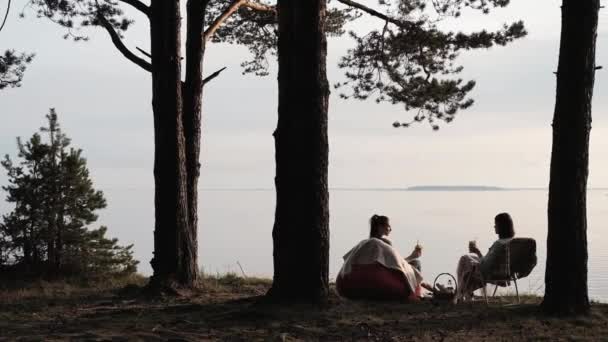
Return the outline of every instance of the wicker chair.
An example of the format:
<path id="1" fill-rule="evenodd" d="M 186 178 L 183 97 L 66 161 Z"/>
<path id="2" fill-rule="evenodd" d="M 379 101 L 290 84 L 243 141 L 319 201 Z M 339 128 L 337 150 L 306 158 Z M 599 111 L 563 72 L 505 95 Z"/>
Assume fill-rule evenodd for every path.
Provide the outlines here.
<path id="1" fill-rule="evenodd" d="M 482 279 L 484 286 L 482 289 L 486 303 L 488 303 L 488 297 L 486 288 L 487 284 L 494 284 L 495 288 L 492 297 L 495 297 L 498 286 L 505 287 L 510 286 L 510 283 L 513 282 L 516 290 L 517 302 L 519 305 L 520 301 L 517 280 L 528 276 L 537 264 L 536 247 L 536 240 L 529 238 L 513 238 L 497 256 L 495 265 L 490 265 L 490 271 L 486 272 L 482 272 Z"/>

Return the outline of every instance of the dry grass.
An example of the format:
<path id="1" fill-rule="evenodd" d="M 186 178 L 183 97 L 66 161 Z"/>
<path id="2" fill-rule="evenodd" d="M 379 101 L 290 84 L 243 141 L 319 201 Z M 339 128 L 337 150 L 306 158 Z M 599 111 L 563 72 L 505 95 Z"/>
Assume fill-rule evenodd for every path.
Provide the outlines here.
<path id="1" fill-rule="evenodd" d="M 203 286 L 214 286 L 219 288 L 226 287 L 231 287 L 248 286 L 246 285 L 255 286 L 270 286 L 272 282 L 271 279 L 255 277 L 241 277 L 234 273 L 227 273 L 222 275 L 203 275 L 202 280 Z"/>
<path id="2" fill-rule="evenodd" d="M 189 297 L 150 300 L 121 291 L 101 288 L 97 291 L 64 287 L 46 284 L 46 290 L 37 293 L 0 292 L 0 303 L 5 303 L 0 311 L 0 333 L 7 340 L 12 340 L 155 341 L 177 340 L 186 341 L 224 340 L 239 341 L 338 341 L 342 340 L 361 341 L 495 341 L 511 340 L 540 341 L 605 340 L 608 333 L 608 305 L 594 304 L 591 316 L 562 319 L 543 316 L 537 312 L 539 297 L 525 296 L 521 305 L 501 305 L 496 302 L 488 307 L 483 302 L 461 305 L 435 305 L 429 301 L 415 304 L 365 302 L 348 301 L 332 295 L 329 306 L 322 308 L 306 305 L 272 306 L 258 302 L 259 296 L 268 290 L 271 281 L 264 279 L 244 279 L 233 274 L 222 276 L 206 276 L 199 292 Z"/>
<path id="3" fill-rule="evenodd" d="M 11 304 L 28 300 L 41 300 L 64 299 L 74 297 L 80 297 L 107 291 L 126 287 L 131 285 L 136 286 L 142 286 L 146 284 L 147 278 L 138 274 L 135 274 L 118 278 L 101 279 L 94 282 L 88 281 L 84 282 L 80 279 L 67 279 L 59 281 L 48 281 L 40 279 L 26 283 L 18 283 L 14 281 L 4 283 L 0 282 L 0 305 L 5 304 Z"/>

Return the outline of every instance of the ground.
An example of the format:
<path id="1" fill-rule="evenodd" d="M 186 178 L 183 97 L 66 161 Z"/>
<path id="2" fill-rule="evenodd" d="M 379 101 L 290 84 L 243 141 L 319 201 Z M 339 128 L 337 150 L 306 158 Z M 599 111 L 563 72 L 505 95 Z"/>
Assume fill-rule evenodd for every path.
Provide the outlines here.
<path id="1" fill-rule="evenodd" d="M 608 305 L 594 303 L 590 317 L 558 318 L 546 317 L 538 313 L 538 298 L 525 297 L 521 305 L 507 305 L 495 302 L 488 306 L 483 302 L 459 305 L 438 305 L 430 302 L 408 303 L 353 302 L 332 295 L 329 306 L 321 309 L 305 305 L 295 306 L 276 306 L 260 305 L 259 300 L 271 283 L 262 279 L 246 279 L 230 276 L 221 278 L 208 278 L 199 292 L 178 298 L 150 299 L 141 297 L 136 286 L 118 289 L 98 288 L 77 288 L 45 284 L 36 289 L 0 291 L 0 341 L 169 341 L 197 341 L 218 340 L 227 341 L 429 341 L 498 341 L 507 340 L 552 341 L 608 340 Z"/>

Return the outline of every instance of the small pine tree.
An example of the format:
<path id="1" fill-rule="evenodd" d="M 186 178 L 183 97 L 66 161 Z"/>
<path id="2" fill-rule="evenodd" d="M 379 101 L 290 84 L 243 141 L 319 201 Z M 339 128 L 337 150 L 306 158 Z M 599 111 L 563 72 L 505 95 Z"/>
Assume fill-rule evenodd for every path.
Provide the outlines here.
<path id="1" fill-rule="evenodd" d="M 0 260 L 4 265 L 11 264 L 27 271 L 42 272 L 48 275 L 60 275 L 75 274 L 87 277 L 99 275 L 123 275 L 134 273 L 138 262 L 133 259 L 132 245 L 124 247 L 118 245 L 118 240 L 105 237 L 107 230 L 106 226 L 91 230 L 87 227 L 99 218 L 95 212 L 106 207 L 106 202 L 102 192 L 94 189 L 82 150 L 69 147 L 70 141 L 61 131 L 55 112 L 52 108 L 47 116 L 48 126 L 42 128 L 25 143 L 18 139 L 19 154 L 20 162 L 16 165 L 7 154 L 1 165 L 7 170 L 10 185 L 2 187 L 8 193 L 7 201 L 15 204 L 14 210 L 4 216 L 0 228 Z M 48 142 L 43 142 L 40 133 L 48 136 Z"/>

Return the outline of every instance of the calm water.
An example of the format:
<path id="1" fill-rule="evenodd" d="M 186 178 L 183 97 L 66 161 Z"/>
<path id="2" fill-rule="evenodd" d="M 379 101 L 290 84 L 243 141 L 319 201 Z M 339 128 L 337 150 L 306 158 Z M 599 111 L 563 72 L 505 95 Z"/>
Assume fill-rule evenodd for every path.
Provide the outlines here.
<path id="1" fill-rule="evenodd" d="M 429 282 L 438 274 L 444 272 L 454 273 L 459 255 L 466 253 L 469 240 L 476 239 L 483 253 L 494 240 L 493 218 L 496 213 L 504 211 L 511 213 L 515 222 L 517 235 L 535 238 L 538 244 L 539 264 L 529 277 L 521 281 L 520 288 L 527 292 L 542 293 L 546 245 L 546 212 L 547 192 L 542 190 L 472 192 L 348 191 L 336 190 L 330 193 L 331 225 L 330 274 L 334 279 L 342 263 L 342 255 L 368 234 L 368 218 L 375 213 L 387 215 L 391 218 L 393 245 L 404 255 L 408 255 L 418 239 L 423 246 L 423 273 Z M 237 264 L 239 261 L 247 275 L 272 276 L 272 248 L 271 233 L 274 211 L 274 190 L 248 191 L 207 191 L 200 192 L 200 264 L 207 273 L 241 272 Z M 152 255 L 153 207 L 153 189 L 104 189 L 110 206 L 101 213 L 99 223 L 109 226 L 109 233 L 125 243 L 135 243 L 136 257 L 141 261 L 140 272 L 150 274 L 149 261 Z M 589 250 L 589 288 L 591 298 L 608 302 L 608 235 L 603 230 L 608 220 L 608 190 L 590 190 L 588 194 Z"/>

